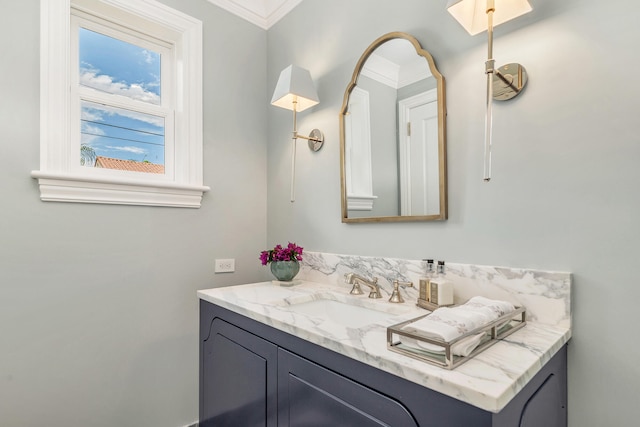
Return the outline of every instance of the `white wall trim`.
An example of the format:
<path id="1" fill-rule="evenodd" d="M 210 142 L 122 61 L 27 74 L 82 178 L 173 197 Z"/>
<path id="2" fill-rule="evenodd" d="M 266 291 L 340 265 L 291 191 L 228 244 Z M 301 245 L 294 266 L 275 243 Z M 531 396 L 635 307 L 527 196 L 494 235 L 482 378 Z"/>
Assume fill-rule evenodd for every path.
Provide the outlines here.
<path id="1" fill-rule="evenodd" d="M 270 5 L 268 10 L 267 21 L 267 25 L 266 29 L 268 29 L 289 13 L 292 10 L 304 0 L 267 0 L 267 4 Z"/>
<path id="2" fill-rule="evenodd" d="M 378 54 L 372 53 L 365 63 L 361 71 L 361 74 L 390 87 L 394 89 L 399 89 L 432 76 L 425 60 L 422 56 L 417 56 L 413 61 L 406 63 L 401 66 Z M 427 77 L 425 77 L 425 69 L 427 72 Z"/>
<path id="3" fill-rule="evenodd" d="M 373 210 L 373 202 L 377 197 L 373 195 L 373 181 L 371 151 L 370 101 L 369 92 L 356 86 L 349 97 L 349 114 L 345 116 L 345 138 L 350 142 L 348 147 L 345 151 L 345 184 L 348 192 L 347 199 L 347 210 Z"/>
<path id="4" fill-rule="evenodd" d="M 391 61 L 377 54 L 373 53 L 369 57 L 365 63 L 361 71 L 361 74 L 394 89 L 399 89 L 400 67 Z"/>
<path id="5" fill-rule="evenodd" d="M 34 171 L 31 176 L 38 179 L 42 201 L 111 204 L 200 208 L 203 193 L 210 189 L 204 186 L 178 185 L 180 184 L 137 181 L 135 180 L 94 178 L 89 179 L 85 176 L 59 174 Z"/>
<path id="6" fill-rule="evenodd" d="M 378 198 L 377 196 L 367 195 L 347 195 L 347 209 L 354 211 L 373 211 L 374 200 Z"/>
<path id="7" fill-rule="evenodd" d="M 252 0 L 207 0 L 211 3 L 235 15 L 240 17 L 261 28 L 267 30 L 302 2 L 302 0 L 264 0 L 260 1 Z"/>

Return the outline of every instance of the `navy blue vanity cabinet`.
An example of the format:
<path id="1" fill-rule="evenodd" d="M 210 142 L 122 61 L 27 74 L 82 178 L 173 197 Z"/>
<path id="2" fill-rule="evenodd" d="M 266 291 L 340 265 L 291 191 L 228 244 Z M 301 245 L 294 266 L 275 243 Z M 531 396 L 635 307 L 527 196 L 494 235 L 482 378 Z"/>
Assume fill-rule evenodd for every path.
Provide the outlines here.
<path id="1" fill-rule="evenodd" d="M 244 427 L 258 426 L 299 427 L 361 427 L 376 426 L 409 427 L 566 427 L 566 345 L 562 348 L 500 413 L 494 414 L 411 382 L 208 302 L 200 301 L 200 425 Z"/>
<path id="2" fill-rule="evenodd" d="M 388 426 L 401 427 L 419 427 L 413 417 L 404 406 L 395 400 L 355 382 L 345 377 L 285 350 L 279 348 L 278 357 L 278 421 L 280 426 L 343 426 L 376 427 Z"/>
<path id="3" fill-rule="evenodd" d="M 232 325 L 219 318 L 215 318 L 209 325 L 207 336 L 201 340 L 200 389 L 200 426 L 233 427 L 277 427 L 277 421 L 277 346 Z"/>

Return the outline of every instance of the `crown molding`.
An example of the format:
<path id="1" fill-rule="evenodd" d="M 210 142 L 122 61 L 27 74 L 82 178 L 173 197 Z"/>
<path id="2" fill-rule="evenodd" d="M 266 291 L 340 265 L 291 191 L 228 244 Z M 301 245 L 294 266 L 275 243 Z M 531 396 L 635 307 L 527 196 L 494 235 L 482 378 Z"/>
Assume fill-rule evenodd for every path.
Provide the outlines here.
<path id="1" fill-rule="evenodd" d="M 431 76 L 430 71 L 426 65 L 425 59 L 420 56 L 416 56 L 415 60 L 406 63 L 401 66 L 380 55 L 373 53 L 369 57 L 362 68 L 361 74 L 390 87 L 394 89 L 399 89 L 422 80 Z M 425 76 L 425 68 L 427 72 Z"/>
<path id="2" fill-rule="evenodd" d="M 267 30 L 304 0 L 208 0 L 209 2 L 226 10 L 231 13 L 244 19 L 263 29 Z"/>
<path id="3" fill-rule="evenodd" d="M 373 52 L 369 57 L 362 68 L 361 74 L 390 87 L 394 89 L 398 89 L 399 85 L 400 67 L 391 61 Z"/>

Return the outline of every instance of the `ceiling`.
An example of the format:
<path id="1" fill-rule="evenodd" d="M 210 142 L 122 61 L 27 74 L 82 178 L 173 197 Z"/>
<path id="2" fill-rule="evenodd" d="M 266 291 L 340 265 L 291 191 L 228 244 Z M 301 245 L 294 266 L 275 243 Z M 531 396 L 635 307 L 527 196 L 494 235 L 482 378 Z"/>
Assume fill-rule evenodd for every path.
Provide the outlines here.
<path id="1" fill-rule="evenodd" d="M 208 0 L 209 2 L 222 8 L 264 29 L 269 28 L 304 0 Z"/>

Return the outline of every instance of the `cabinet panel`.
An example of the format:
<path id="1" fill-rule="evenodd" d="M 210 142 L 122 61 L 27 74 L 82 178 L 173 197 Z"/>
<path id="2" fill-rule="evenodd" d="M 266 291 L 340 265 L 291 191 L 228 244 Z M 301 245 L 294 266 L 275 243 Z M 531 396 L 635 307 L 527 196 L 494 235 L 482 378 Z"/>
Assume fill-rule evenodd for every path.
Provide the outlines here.
<path id="1" fill-rule="evenodd" d="M 209 336 L 202 344 L 202 371 L 202 394 L 201 426 L 232 427 L 271 427 L 277 424 L 276 402 L 277 396 L 276 378 L 277 362 L 277 347 L 269 342 L 221 320 L 217 317 L 211 324 Z"/>
<path id="2" fill-rule="evenodd" d="M 519 426 L 524 427 L 553 426 L 557 426 L 566 425 L 566 411 L 563 403 L 561 382 L 556 375 L 550 375 L 536 392 L 531 397 L 524 408 Z"/>
<path id="3" fill-rule="evenodd" d="M 279 348 L 278 357 L 278 414 L 279 426 L 296 427 L 341 426 L 374 427 L 384 426 L 405 427 L 417 427 L 417 423 L 407 409 L 397 401 L 390 398 L 285 350 Z"/>

